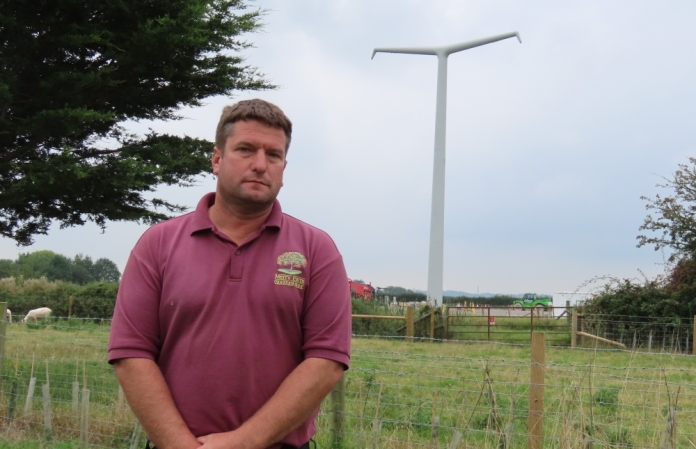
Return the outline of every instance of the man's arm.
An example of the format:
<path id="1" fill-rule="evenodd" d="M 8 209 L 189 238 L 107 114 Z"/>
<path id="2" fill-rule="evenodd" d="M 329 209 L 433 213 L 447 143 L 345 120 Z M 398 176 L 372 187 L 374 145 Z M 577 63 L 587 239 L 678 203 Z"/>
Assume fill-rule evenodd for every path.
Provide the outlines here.
<path id="1" fill-rule="evenodd" d="M 184 422 L 172 398 L 168 387 L 158 367 L 153 360 L 142 358 L 128 358 L 114 361 L 114 368 L 119 382 L 133 411 L 146 432 L 151 442 L 160 449 L 181 448 L 196 448 L 200 446 Z"/>
<path id="2" fill-rule="evenodd" d="M 343 375 L 343 366 L 335 361 L 321 358 L 308 358 L 295 368 L 282 383 L 276 392 L 261 409 L 235 431 L 220 433 L 199 437 L 198 441 L 205 444 L 199 449 L 264 449 L 278 442 L 307 419 L 319 406 Z"/>

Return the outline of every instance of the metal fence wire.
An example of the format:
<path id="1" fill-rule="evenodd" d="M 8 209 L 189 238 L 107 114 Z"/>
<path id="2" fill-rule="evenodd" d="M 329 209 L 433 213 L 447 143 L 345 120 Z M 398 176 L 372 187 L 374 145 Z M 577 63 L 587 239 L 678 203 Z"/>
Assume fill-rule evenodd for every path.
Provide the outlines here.
<path id="1" fill-rule="evenodd" d="M 342 382 L 325 401 L 318 416 L 316 440 L 318 448 L 530 448 L 530 410 L 536 405 L 543 405 L 543 448 L 696 448 L 696 357 L 685 354 L 693 348 L 693 322 L 672 323 L 662 319 L 634 320 L 612 317 L 583 317 L 577 326 L 584 333 L 626 344 L 625 351 L 591 337 L 580 337 L 575 348 L 555 343 L 554 338 L 546 338 L 544 363 L 532 362 L 530 340 L 444 339 L 445 315 L 420 320 L 411 339 L 401 331 L 386 336 L 354 335 L 351 364 Z M 109 323 L 83 319 L 55 317 L 38 323 L 1 323 L 4 328 L 0 397 L 0 447 L 58 447 L 133 448 L 142 446 L 146 438 L 128 406 L 111 367 L 105 362 Z M 543 382 L 531 382 L 532 368 L 543 367 Z M 567 318 L 545 317 L 568 328 Z M 541 404 L 534 404 L 533 393 L 541 388 Z M 441 331 L 430 337 L 430 324 Z M 530 329 L 522 329 L 526 339 Z"/>
<path id="2" fill-rule="evenodd" d="M 425 341 L 409 344 L 400 339 L 377 339 L 365 337 L 354 339 L 353 362 L 341 388 L 344 399 L 343 424 L 336 425 L 335 409 L 325 407 L 318 421 L 320 447 L 431 448 L 467 447 L 472 448 L 529 448 L 529 418 L 531 382 L 530 350 L 528 346 L 498 343 Z M 671 448 L 694 447 L 696 440 L 696 358 L 677 354 L 560 347 L 547 347 L 543 379 L 543 448 Z"/>
<path id="3" fill-rule="evenodd" d="M 578 331 L 598 336 L 624 345 L 633 350 L 640 350 L 662 352 L 671 352 L 692 354 L 694 349 L 694 321 L 677 318 L 594 315 L 578 315 Z M 583 345 L 592 345 L 595 343 L 586 340 Z"/>

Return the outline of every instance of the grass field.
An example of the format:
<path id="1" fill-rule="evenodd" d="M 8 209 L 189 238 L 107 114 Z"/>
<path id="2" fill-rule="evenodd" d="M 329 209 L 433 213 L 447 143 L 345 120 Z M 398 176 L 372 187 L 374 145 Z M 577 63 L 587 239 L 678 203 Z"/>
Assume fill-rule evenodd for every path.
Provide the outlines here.
<path id="1" fill-rule="evenodd" d="M 509 343 L 529 344 L 532 330 L 545 333 L 547 342 L 551 345 L 569 346 L 571 341 L 571 326 L 568 320 L 564 318 L 559 320 L 555 318 L 535 318 L 531 321 L 529 316 L 509 317 L 494 317 L 493 325 L 489 322 L 489 317 L 477 315 L 448 316 L 447 332 L 450 339 L 473 341 L 495 341 Z"/>
<path id="2" fill-rule="evenodd" d="M 456 432 L 462 433 L 460 448 L 526 448 L 530 369 L 530 346 L 486 343 L 404 342 L 402 338 L 354 338 L 352 364 L 345 377 L 345 429 L 340 441 L 344 448 L 367 448 L 448 447 Z M 548 347 L 546 352 L 544 409 L 545 448 L 586 448 L 591 440 L 593 448 L 696 447 L 696 357 L 670 354 Z M 74 381 L 90 389 L 89 442 L 94 447 L 130 447 L 135 420 L 120 396 L 113 372 L 105 361 L 109 326 L 75 321 L 57 321 L 47 327 L 12 324 L 8 327 L 0 397 L 0 448 L 79 447 L 80 417 L 72 411 L 72 389 Z M 317 447 L 330 448 L 333 439 L 331 402 L 328 398 L 317 421 Z M 42 388 L 48 366 L 52 416 L 51 440 L 46 442 L 43 426 Z M 30 411 L 23 412 L 33 363 L 36 391 Z"/>

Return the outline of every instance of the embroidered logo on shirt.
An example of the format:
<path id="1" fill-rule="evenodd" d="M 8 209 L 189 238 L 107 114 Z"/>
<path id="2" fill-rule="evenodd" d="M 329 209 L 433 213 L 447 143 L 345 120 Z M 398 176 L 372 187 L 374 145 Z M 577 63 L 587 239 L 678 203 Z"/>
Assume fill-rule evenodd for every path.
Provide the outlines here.
<path id="1" fill-rule="evenodd" d="M 292 286 L 302 290 L 306 279 L 297 275 L 302 274 L 302 270 L 307 264 L 307 260 L 304 255 L 298 252 L 286 252 L 277 257 L 277 264 L 281 266 L 275 275 L 274 284 Z"/>

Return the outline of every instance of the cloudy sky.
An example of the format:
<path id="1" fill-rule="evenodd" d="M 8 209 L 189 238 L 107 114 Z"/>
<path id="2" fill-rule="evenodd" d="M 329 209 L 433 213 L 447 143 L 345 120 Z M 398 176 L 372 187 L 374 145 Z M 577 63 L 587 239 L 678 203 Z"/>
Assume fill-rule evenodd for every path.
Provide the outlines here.
<path id="1" fill-rule="evenodd" d="M 262 0 L 253 4 L 267 10 L 263 32 L 247 36 L 257 47 L 244 53 L 280 90 L 209 99 L 205 107 L 184 111 L 185 120 L 174 123 L 132 123 L 134 131 L 154 130 L 211 139 L 222 106 L 240 99 L 260 97 L 280 105 L 294 122 L 294 136 L 280 199 L 285 212 L 328 231 L 343 254 L 349 275 L 379 286 L 395 285 L 426 289 L 437 65 L 435 56 L 380 54 L 370 60 L 373 47 L 447 45 L 514 31 L 520 32 L 523 43 L 510 39 L 452 55 L 449 60 L 444 289 L 504 293 L 573 291 L 595 276 L 651 277 L 664 271 L 662 254 L 650 248 L 636 248 L 636 235 L 646 213 L 641 195 L 653 196 L 661 190 L 654 186 L 696 152 L 696 4 L 692 1 L 585 0 L 576 2 L 492 0 L 375 0 L 306 1 Z M 55 227 L 29 248 L 17 248 L 11 240 L 0 238 L 1 258 L 14 258 L 21 252 L 48 249 L 70 256 L 80 253 L 113 259 L 123 270 L 130 250 L 146 227 L 130 223 L 111 223 L 103 235 L 95 225 L 62 230 Z M 193 208 L 202 194 L 215 188 L 211 176 L 202 178 L 196 188 L 159 190 L 161 195 Z"/>

